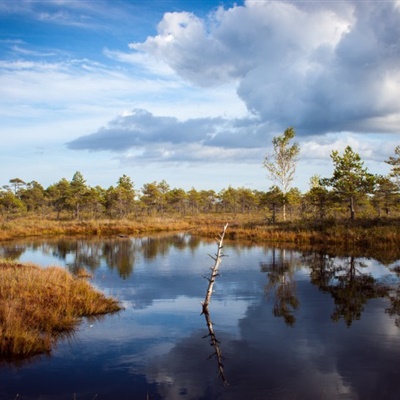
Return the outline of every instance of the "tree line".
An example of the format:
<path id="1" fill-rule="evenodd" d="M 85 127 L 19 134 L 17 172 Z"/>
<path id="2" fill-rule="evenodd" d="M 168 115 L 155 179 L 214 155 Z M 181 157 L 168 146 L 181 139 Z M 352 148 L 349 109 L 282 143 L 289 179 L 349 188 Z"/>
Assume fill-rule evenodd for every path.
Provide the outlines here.
<path id="1" fill-rule="evenodd" d="M 398 209 L 399 201 L 400 177 L 400 146 L 395 147 L 395 155 L 384 161 L 392 167 L 389 174 L 385 176 L 370 173 L 359 155 L 348 145 L 341 156 L 337 150 L 331 152 L 334 169 L 332 177 L 328 178 L 321 178 L 318 174 L 311 177 L 309 190 L 304 196 L 304 200 L 313 206 L 313 210 L 317 213 L 319 219 L 323 220 L 329 214 L 337 216 L 346 204 L 349 212 L 349 218 L 354 221 L 357 207 L 368 216 L 387 216 Z M 295 135 L 294 129 L 290 127 L 280 136 L 272 138 L 274 153 L 266 156 L 264 160 L 264 166 L 267 170 L 268 177 L 277 184 L 281 191 L 282 219 L 286 221 L 286 203 L 290 203 L 289 189 L 294 177 L 300 151 L 299 145 L 291 142 Z"/>
<path id="2" fill-rule="evenodd" d="M 335 150 L 331 154 L 334 170 L 332 176 L 325 178 L 315 175 L 311 177 L 309 189 L 306 193 L 301 193 L 299 189 L 291 187 L 294 177 L 300 151 L 299 144 L 291 142 L 295 136 L 294 128 L 288 128 L 282 135 L 273 138 L 273 153 L 266 156 L 263 163 L 269 179 L 273 184 L 267 191 L 252 190 L 244 187 L 234 188 L 230 186 L 219 191 L 173 188 L 164 180 L 144 184 L 140 189 L 136 189 L 131 178 L 125 174 L 120 177 L 115 185 L 107 188 L 89 186 L 81 172 L 77 171 L 70 180 L 63 178 L 45 189 L 38 181 L 25 182 L 19 178 L 10 179 L 0 190 L 0 215 L 5 219 L 31 214 L 46 218 L 66 219 L 135 218 L 145 216 L 174 214 L 191 215 L 202 213 L 238 213 L 259 214 L 264 216 L 272 223 L 288 220 L 309 219 L 320 220 L 346 218 L 355 219 L 356 215 L 364 218 L 389 217 L 397 217 L 400 211 L 400 146 L 395 147 L 394 156 L 384 161 L 392 167 L 390 173 L 385 176 L 370 173 L 359 155 L 348 145 L 342 154 Z"/>

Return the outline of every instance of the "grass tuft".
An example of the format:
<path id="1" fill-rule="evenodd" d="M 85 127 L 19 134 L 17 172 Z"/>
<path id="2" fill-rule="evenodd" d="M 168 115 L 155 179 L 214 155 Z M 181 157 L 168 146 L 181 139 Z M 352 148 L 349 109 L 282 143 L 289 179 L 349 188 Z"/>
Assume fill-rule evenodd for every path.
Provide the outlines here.
<path id="1" fill-rule="evenodd" d="M 33 264 L 22 264 L 0 259 L 0 358 L 21 357 L 26 357 L 50 351 L 57 338 L 61 335 L 72 331 L 79 322 L 81 317 L 100 315 L 120 310 L 121 308 L 116 300 L 105 296 L 100 292 L 94 289 L 87 281 L 75 277 L 60 267 L 51 267 L 43 269 Z"/>

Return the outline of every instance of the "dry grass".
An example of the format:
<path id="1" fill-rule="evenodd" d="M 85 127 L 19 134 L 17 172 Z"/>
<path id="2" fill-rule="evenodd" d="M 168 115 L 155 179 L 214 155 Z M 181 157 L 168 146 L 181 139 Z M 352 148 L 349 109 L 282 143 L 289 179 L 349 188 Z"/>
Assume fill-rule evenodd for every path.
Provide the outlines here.
<path id="1" fill-rule="evenodd" d="M 11 357 L 25 357 L 44 352 L 50 352 L 52 346 L 59 335 L 64 333 L 71 332 L 79 321 L 81 317 L 86 316 L 100 315 L 120 310 L 120 306 L 116 300 L 106 297 L 91 286 L 87 281 L 75 277 L 60 267 L 52 267 L 44 269 L 32 264 L 21 264 L 0 259 L 0 356 L 4 358 Z"/>
<path id="2" fill-rule="evenodd" d="M 155 217 L 144 217 L 137 219 L 111 220 L 59 221 L 34 218 L 22 218 L 0 224 L 0 240 L 5 240 L 23 237 L 42 236 L 75 235 L 105 236 L 120 235 L 136 235 L 146 233 L 182 231 L 190 232 L 202 237 L 216 237 L 225 224 L 229 222 L 229 228 L 226 239 L 231 240 L 249 240 L 255 242 L 264 242 L 268 241 L 304 244 L 340 244 L 353 243 L 358 245 L 367 246 L 379 244 L 396 245 L 400 244 L 400 219 L 362 219 L 354 221 L 345 220 L 328 220 L 321 223 L 313 221 L 280 222 L 273 225 L 261 214 L 243 214 L 213 213 L 182 216 L 178 215 L 167 215 Z"/>
<path id="3" fill-rule="evenodd" d="M 61 221 L 31 217 L 32 218 L 20 218 L 13 220 L 5 221 L 0 224 L 0 240 L 7 240 L 24 237 L 67 235 L 92 235 L 105 236 L 121 234 L 131 235 L 143 233 L 169 231 L 175 231 L 188 229 L 190 225 L 187 221 L 181 218 L 167 217 L 151 217 L 135 220 L 93 220 L 77 221 L 73 220 L 67 221 Z"/>
<path id="4" fill-rule="evenodd" d="M 398 246 L 400 243 L 400 221 L 395 219 L 391 220 L 373 220 L 367 219 L 363 220 L 351 221 L 346 220 L 338 221 L 331 220 L 321 223 L 317 223 L 310 221 L 301 221 L 282 223 L 271 225 L 260 219 L 245 221 L 231 221 L 228 231 L 226 235 L 226 240 L 244 240 L 256 243 L 268 242 L 281 243 L 292 243 L 300 245 L 340 245 L 357 246 L 367 248 L 372 247 L 376 248 L 379 247 Z M 218 220 L 219 224 L 208 223 L 199 225 L 194 231 L 196 235 L 207 237 L 217 237 L 223 222 Z"/>

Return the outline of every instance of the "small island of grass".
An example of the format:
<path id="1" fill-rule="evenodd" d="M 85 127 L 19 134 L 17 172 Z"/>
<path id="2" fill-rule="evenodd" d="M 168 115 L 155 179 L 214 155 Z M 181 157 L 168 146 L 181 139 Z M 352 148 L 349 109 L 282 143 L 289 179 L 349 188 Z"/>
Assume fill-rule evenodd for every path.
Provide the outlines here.
<path id="1" fill-rule="evenodd" d="M 57 339 L 61 335 L 72 332 L 83 316 L 95 316 L 118 311 L 122 308 L 115 299 L 109 298 L 95 289 L 85 280 L 76 277 L 60 267 L 41 268 L 37 265 L 16 263 L 0 259 L 0 358 L 23 358 L 42 353 L 50 352 Z"/>

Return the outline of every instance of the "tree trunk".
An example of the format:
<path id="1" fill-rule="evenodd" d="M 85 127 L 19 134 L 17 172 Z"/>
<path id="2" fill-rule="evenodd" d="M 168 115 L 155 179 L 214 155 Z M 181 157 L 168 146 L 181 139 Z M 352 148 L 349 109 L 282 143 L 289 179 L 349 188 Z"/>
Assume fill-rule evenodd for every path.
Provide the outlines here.
<path id="1" fill-rule="evenodd" d="M 355 218 L 355 214 L 354 203 L 354 198 L 352 195 L 350 198 L 350 206 L 349 204 L 351 218 L 352 222 Z"/>
<path id="2" fill-rule="evenodd" d="M 283 215 L 283 220 L 285 223 L 286 219 L 286 203 L 284 199 L 283 201 L 282 211 Z"/>
<path id="3" fill-rule="evenodd" d="M 272 223 L 275 224 L 276 220 L 276 205 L 274 202 L 272 206 L 273 207 L 272 210 Z"/>

